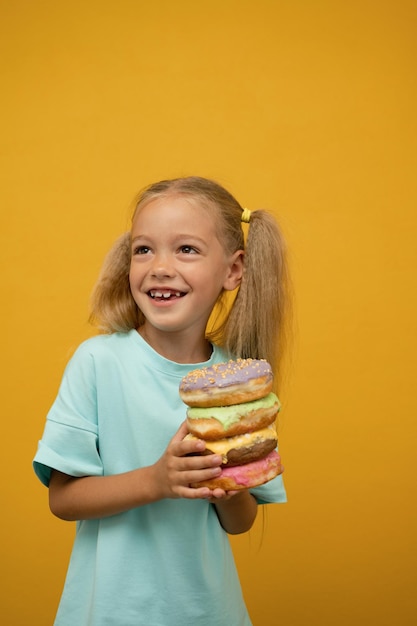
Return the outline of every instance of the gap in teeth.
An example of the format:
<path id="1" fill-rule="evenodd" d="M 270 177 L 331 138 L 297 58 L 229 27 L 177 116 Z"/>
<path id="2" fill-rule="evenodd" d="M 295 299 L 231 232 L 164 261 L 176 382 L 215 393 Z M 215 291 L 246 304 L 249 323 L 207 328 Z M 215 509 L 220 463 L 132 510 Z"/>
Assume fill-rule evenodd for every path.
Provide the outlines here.
<path id="1" fill-rule="evenodd" d="M 152 298 L 161 298 L 168 299 L 172 296 L 180 297 L 181 295 L 180 291 L 174 292 L 167 292 L 151 291 L 150 294 Z"/>

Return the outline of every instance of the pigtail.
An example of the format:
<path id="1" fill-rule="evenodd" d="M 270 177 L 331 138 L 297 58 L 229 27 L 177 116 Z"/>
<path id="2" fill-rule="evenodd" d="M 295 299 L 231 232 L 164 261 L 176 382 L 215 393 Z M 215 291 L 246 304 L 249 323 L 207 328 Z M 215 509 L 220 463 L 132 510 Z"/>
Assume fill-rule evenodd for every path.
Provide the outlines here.
<path id="1" fill-rule="evenodd" d="M 125 332 L 139 326 L 139 312 L 131 294 L 129 280 L 130 259 L 131 255 L 130 244 L 130 234 L 128 231 L 118 238 L 106 256 L 91 297 L 91 312 L 88 320 L 103 332 Z"/>
<path id="2" fill-rule="evenodd" d="M 263 358 L 269 361 L 276 375 L 276 382 L 280 380 L 281 359 L 284 353 L 290 310 L 290 289 L 285 242 L 273 216 L 264 210 L 251 211 L 244 261 L 243 277 L 238 293 L 223 329 L 223 338 L 226 349 L 231 353 L 244 358 Z"/>
<path id="3" fill-rule="evenodd" d="M 269 361 L 274 371 L 277 387 L 282 379 L 282 367 L 284 351 L 290 332 L 291 289 L 287 264 L 285 243 L 274 217 L 268 212 L 261 210 L 252 211 L 244 210 L 233 196 L 215 181 L 198 177 L 188 177 L 162 181 L 145 188 L 136 199 L 133 220 L 140 210 L 153 199 L 178 194 L 192 199 L 201 204 L 207 211 L 211 211 L 216 224 L 218 238 L 227 253 L 232 254 L 239 250 L 245 250 L 243 276 L 237 293 L 225 291 L 219 297 L 206 330 L 208 339 L 221 346 L 233 357 L 252 358 L 262 358 Z M 145 321 L 131 294 L 129 280 L 131 253 L 130 233 L 125 233 L 116 242 L 106 257 L 92 295 L 90 320 L 103 332 L 126 332 L 134 328 L 139 328 Z M 248 234 L 245 246 L 242 220 L 249 223 L 243 225 Z"/>

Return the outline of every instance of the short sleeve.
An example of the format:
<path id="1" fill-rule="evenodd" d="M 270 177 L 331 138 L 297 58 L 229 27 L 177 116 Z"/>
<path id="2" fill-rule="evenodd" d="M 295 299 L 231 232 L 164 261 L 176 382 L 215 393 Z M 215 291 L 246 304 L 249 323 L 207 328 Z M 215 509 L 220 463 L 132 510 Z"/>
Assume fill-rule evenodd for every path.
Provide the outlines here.
<path id="1" fill-rule="evenodd" d="M 286 490 L 283 482 L 282 475 L 279 475 L 267 483 L 258 487 L 251 489 L 251 493 L 256 497 L 258 504 L 279 503 L 283 503 L 287 502 Z"/>
<path id="2" fill-rule="evenodd" d="M 57 397 L 48 414 L 44 431 L 33 462 L 34 471 L 43 484 L 48 487 L 52 468 L 72 476 L 103 475 L 103 468 L 99 452 L 97 414 L 97 401 L 94 360 L 86 347 L 82 344 L 69 363 L 65 371 Z"/>

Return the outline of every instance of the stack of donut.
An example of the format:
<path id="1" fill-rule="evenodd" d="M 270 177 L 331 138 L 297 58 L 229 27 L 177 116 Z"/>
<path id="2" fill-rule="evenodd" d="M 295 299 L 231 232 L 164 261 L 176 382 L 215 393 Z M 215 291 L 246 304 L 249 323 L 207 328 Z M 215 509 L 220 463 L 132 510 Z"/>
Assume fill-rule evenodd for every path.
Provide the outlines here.
<path id="1" fill-rule="evenodd" d="M 221 488 L 227 491 L 232 491 L 250 488 L 263 484 L 278 475 L 281 471 L 280 458 L 276 450 L 277 444 L 276 419 L 281 404 L 272 390 L 273 376 L 270 364 L 266 360 L 246 359 L 240 359 L 194 370 L 182 379 L 179 390 L 180 396 L 184 403 L 188 405 L 187 414 L 188 438 L 197 438 L 206 441 L 206 450 L 201 454 L 219 454 L 223 457 L 222 472 L 218 477 L 191 486 L 206 486 L 212 489 Z"/>

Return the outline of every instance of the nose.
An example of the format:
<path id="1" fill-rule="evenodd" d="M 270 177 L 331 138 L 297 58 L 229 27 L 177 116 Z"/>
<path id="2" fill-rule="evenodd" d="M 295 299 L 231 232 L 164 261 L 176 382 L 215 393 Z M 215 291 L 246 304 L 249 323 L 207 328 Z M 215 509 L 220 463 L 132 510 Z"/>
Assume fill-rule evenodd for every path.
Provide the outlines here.
<path id="1" fill-rule="evenodd" d="M 175 270 L 173 260 L 169 254 L 160 252 L 154 256 L 151 268 L 151 274 L 156 278 L 172 277 L 175 273 Z"/>

